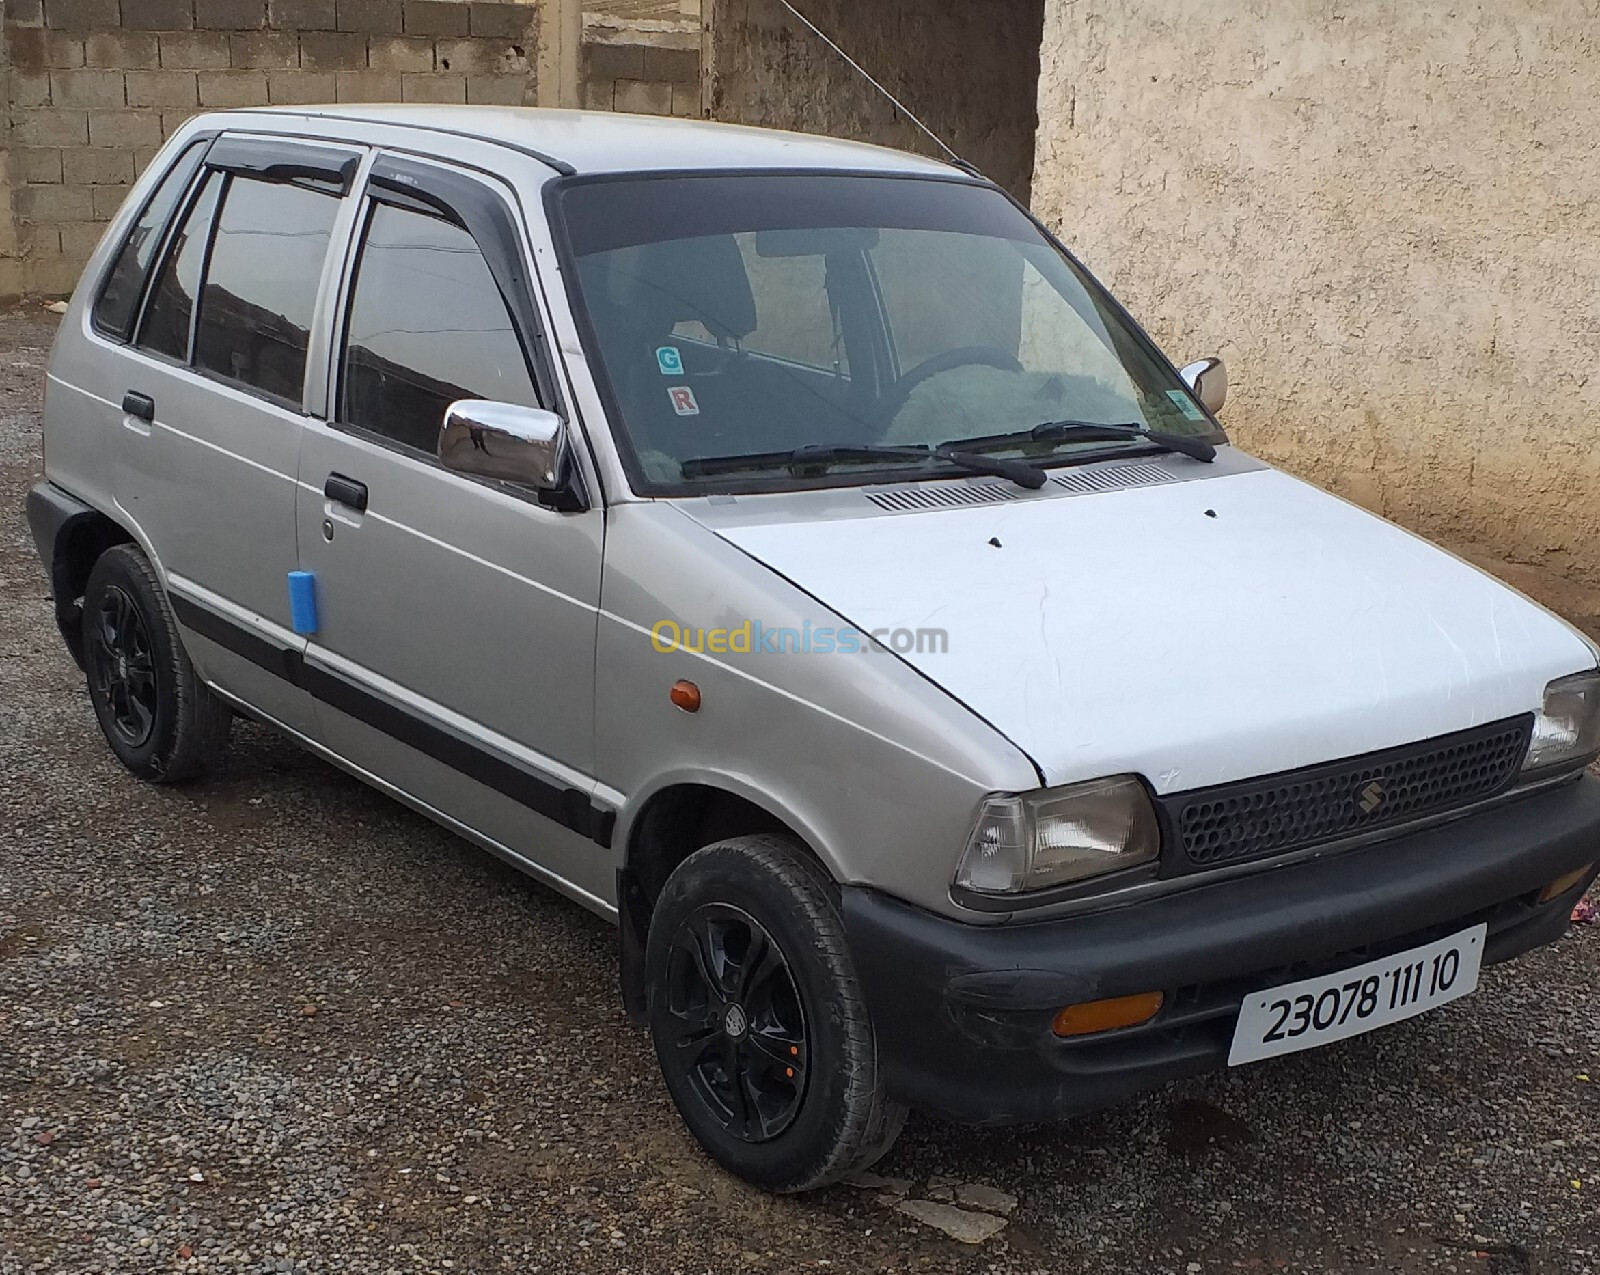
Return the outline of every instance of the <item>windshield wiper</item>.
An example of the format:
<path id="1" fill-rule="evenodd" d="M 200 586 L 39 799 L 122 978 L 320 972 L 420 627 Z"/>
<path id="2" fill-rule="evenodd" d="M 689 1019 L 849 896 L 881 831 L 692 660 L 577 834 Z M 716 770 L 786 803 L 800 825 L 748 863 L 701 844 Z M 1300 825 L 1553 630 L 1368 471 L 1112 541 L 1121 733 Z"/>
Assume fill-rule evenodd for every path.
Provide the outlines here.
<path id="1" fill-rule="evenodd" d="M 1139 438 L 1146 440 L 1163 449 L 1185 455 L 1206 463 L 1212 463 L 1217 455 L 1216 447 L 1205 439 L 1152 430 L 1143 425 L 1064 420 L 1042 424 L 1028 431 L 982 439 L 955 440 L 946 446 L 974 446 L 995 447 L 1033 442 L 1055 442 L 1078 440 Z"/>
<path id="2" fill-rule="evenodd" d="M 926 448 L 847 444 L 832 445 L 810 445 L 790 451 L 749 455 L 691 459 L 682 464 L 683 477 L 691 479 L 716 476 L 767 468 L 787 468 L 795 470 L 857 460 L 894 459 L 921 461 L 937 460 L 968 472 L 1004 478 L 1030 490 L 1039 490 L 1048 480 L 1048 474 L 1030 463 L 952 449 L 948 447 Z"/>

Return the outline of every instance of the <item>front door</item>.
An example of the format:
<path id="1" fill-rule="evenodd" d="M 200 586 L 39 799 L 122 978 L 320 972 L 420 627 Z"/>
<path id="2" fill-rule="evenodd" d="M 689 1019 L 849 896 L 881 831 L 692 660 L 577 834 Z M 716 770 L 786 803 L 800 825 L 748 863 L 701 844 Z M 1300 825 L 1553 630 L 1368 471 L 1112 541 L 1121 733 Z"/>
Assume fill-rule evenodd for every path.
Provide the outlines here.
<path id="1" fill-rule="evenodd" d="M 600 901 L 611 898 L 613 866 L 604 819 L 593 806 L 593 670 L 602 557 L 603 513 L 547 510 L 530 491 L 447 472 L 435 456 L 445 408 L 456 399 L 481 399 L 557 409 L 549 370 L 535 358 L 537 320 L 514 203 L 498 184 L 442 165 L 380 156 L 371 173 L 332 358 L 329 421 L 309 426 L 300 459 L 299 530 L 302 564 L 315 578 L 319 627 L 306 652 L 306 672 L 327 746 L 411 799 L 540 872 Z"/>

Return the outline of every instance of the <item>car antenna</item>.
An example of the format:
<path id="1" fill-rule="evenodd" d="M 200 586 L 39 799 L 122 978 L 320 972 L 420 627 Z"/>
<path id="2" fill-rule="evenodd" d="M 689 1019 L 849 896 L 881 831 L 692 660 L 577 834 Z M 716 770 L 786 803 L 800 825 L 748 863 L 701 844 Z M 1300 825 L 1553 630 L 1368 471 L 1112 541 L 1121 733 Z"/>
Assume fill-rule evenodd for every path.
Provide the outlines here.
<path id="1" fill-rule="evenodd" d="M 776 1 L 861 76 L 937 146 L 951 165 L 974 176 L 983 177 L 982 172 L 973 164 L 963 158 L 856 60 L 788 0 Z"/>

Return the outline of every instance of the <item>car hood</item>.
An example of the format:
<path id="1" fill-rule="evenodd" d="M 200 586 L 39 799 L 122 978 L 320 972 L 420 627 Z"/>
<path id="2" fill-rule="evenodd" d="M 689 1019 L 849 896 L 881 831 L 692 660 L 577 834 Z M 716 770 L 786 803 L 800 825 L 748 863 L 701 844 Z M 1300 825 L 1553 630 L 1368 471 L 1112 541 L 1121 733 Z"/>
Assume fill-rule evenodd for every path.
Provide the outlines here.
<path id="1" fill-rule="evenodd" d="M 1565 623 L 1501 583 L 1392 524 L 1276 471 L 1263 469 L 1190 482 L 1086 495 L 1045 495 L 979 507 L 806 520 L 777 505 L 767 521 L 747 502 L 734 519 L 702 519 L 715 531 L 865 632 L 943 630 L 949 649 L 928 635 L 899 656 L 1023 749 L 1049 784 L 1137 771 L 1162 794 L 1282 771 L 1433 737 L 1533 711 L 1549 680 L 1594 666 L 1594 649 Z"/>

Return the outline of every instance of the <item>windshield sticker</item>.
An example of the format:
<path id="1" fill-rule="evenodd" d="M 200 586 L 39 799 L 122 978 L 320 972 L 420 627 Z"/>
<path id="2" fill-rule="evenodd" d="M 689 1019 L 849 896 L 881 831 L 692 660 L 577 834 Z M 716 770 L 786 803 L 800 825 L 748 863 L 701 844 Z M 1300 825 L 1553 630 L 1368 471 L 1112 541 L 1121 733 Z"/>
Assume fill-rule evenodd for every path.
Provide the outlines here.
<path id="1" fill-rule="evenodd" d="M 1169 390 L 1166 394 L 1188 420 L 1198 422 L 1206 420 L 1204 413 L 1187 392 L 1180 390 Z"/>
<path id="2" fill-rule="evenodd" d="M 668 346 L 657 349 L 656 355 L 661 373 L 665 376 L 681 376 L 684 372 L 684 364 L 680 349 Z"/>
<path id="3" fill-rule="evenodd" d="M 683 417 L 700 415 L 700 408 L 692 388 L 685 386 L 669 388 L 669 393 L 674 409 L 679 416 Z"/>

